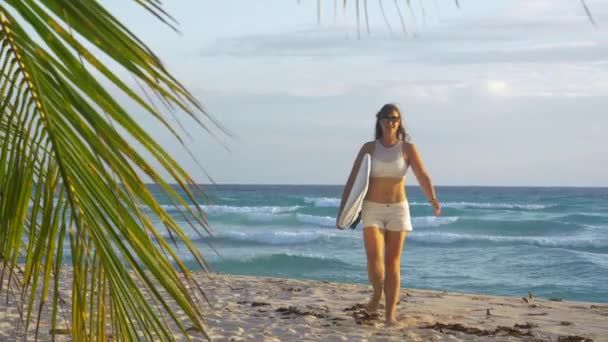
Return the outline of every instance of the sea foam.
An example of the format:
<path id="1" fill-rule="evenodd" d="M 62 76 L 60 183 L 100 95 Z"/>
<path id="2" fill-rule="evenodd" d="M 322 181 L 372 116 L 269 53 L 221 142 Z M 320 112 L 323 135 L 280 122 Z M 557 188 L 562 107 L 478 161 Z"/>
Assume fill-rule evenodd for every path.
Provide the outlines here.
<path id="1" fill-rule="evenodd" d="M 608 239 L 603 238 L 597 239 L 590 236 L 572 237 L 544 237 L 512 236 L 482 235 L 441 232 L 419 232 L 416 234 L 412 234 L 408 239 L 425 243 L 440 244 L 450 244 L 462 242 L 480 242 L 502 244 L 519 244 L 534 245 L 544 247 L 579 248 L 608 248 Z"/>
<path id="2" fill-rule="evenodd" d="M 337 198 L 317 197 L 305 197 L 303 201 L 307 204 L 311 204 L 315 207 L 339 207 L 341 199 Z"/>
<path id="3" fill-rule="evenodd" d="M 557 206 L 553 204 L 530 204 L 508 203 L 474 202 L 442 202 L 440 203 L 443 208 L 466 209 L 507 209 L 530 210 L 541 210 Z M 430 206 L 430 204 L 425 202 L 411 202 L 410 205 L 415 206 Z"/>

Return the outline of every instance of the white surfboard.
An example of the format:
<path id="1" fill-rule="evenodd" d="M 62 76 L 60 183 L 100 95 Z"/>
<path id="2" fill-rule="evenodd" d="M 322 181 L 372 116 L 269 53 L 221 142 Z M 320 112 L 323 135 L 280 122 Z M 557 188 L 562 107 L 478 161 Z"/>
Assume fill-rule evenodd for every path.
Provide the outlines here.
<path id="1" fill-rule="evenodd" d="M 345 204 L 338 221 L 338 228 L 344 229 L 350 226 L 356 219 L 362 207 L 364 199 L 368 189 L 369 183 L 369 179 L 371 168 L 371 158 L 370 154 L 365 154 L 362 159 L 360 167 L 357 171 L 355 179 Z"/>

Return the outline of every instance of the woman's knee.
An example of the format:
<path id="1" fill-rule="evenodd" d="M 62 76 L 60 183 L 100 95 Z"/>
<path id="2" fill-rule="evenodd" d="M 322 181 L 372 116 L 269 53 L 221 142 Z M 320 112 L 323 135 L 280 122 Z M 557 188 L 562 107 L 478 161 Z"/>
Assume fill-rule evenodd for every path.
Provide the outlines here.
<path id="1" fill-rule="evenodd" d="M 400 268 L 400 257 L 393 257 L 387 256 L 385 263 L 385 267 L 387 272 L 395 272 L 399 270 Z"/>
<path id="2" fill-rule="evenodd" d="M 384 265 L 383 261 L 379 258 L 371 258 L 371 261 L 368 257 L 368 261 L 367 264 L 369 269 L 374 270 L 377 272 L 384 272 Z"/>

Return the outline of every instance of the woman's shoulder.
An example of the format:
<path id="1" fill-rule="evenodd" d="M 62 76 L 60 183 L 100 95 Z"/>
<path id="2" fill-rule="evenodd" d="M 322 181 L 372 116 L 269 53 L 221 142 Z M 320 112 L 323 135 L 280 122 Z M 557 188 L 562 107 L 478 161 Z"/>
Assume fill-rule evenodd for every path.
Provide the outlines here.
<path id="1" fill-rule="evenodd" d="M 413 152 L 416 148 L 414 142 L 408 134 L 402 141 L 402 150 L 405 156 L 409 158 L 409 157 Z"/>
<path id="2" fill-rule="evenodd" d="M 405 149 L 411 148 L 411 147 L 415 146 L 415 144 L 413 140 L 409 134 L 404 137 L 403 137 L 401 141 L 402 143 L 402 147 Z"/>
<path id="3" fill-rule="evenodd" d="M 368 141 L 363 144 L 361 148 L 361 151 L 368 153 L 369 153 L 373 152 L 374 144 L 375 146 L 375 141 Z"/>

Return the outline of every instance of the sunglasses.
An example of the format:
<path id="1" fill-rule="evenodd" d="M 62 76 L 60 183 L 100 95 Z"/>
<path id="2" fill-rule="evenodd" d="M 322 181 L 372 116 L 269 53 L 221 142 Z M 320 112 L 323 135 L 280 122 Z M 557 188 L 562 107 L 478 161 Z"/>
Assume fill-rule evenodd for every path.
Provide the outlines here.
<path id="1" fill-rule="evenodd" d="M 390 121 L 392 123 L 398 123 L 400 121 L 400 117 L 396 116 L 388 116 L 380 118 L 381 121 L 384 122 Z"/>

